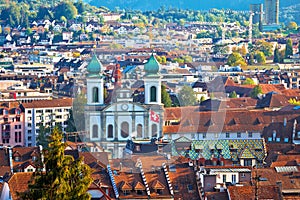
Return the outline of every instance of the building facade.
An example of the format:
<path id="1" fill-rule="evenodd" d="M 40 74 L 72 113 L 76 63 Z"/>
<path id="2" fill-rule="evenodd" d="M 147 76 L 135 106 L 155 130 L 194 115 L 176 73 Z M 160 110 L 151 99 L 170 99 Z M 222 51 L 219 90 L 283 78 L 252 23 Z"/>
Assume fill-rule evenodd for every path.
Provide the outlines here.
<path id="1" fill-rule="evenodd" d="M 114 90 L 111 95 L 112 97 L 109 103 L 105 103 L 104 98 L 104 79 L 101 73 L 102 71 L 102 66 L 95 54 L 87 68 L 88 73 L 87 78 L 87 104 L 85 110 L 86 127 L 89 134 L 87 137 L 90 142 L 95 142 L 106 150 L 112 153 L 113 158 L 122 158 L 125 152 L 127 141 L 132 139 L 143 140 L 150 140 L 153 138 L 158 138 L 162 136 L 162 123 L 163 107 L 161 103 L 161 85 L 159 71 L 159 65 L 153 54 L 144 67 L 146 74 L 144 78 L 145 100 L 143 104 L 133 102 L 131 90 L 128 87 L 129 82 L 124 80 L 122 84 L 117 83 Z M 129 150 L 127 153 L 131 153 Z"/>
<path id="2" fill-rule="evenodd" d="M 253 22 L 254 24 L 258 23 L 262 23 L 263 19 L 263 4 L 250 4 L 250 12 L 254 13 L 253 14 Z"/>
<path id="3" fill-rule="evenodd" d="M 269 25 L 270 24 L 279 24 L 279 0 L 265 0 L 265 24 Z"/>
<path id="4" fill-rule="evenodd" d="M 72 99 L 68 98 L 66 99 L 61 99 L 45 100 L 35 101 L 28 103 L 23 103 L 21 107 L 24 113 L 25 119 L 24 118 L 25 136 L 25 146 L 36 146 L 36 139 L 40 131 L 40 126 L 49 127 L 53 127 L 57 125 L 61 126 L 64 131 L 67 126 L 67 121 L 69 117 L 69 113 L 72 106 Z"/>
<path id="5" fill-rule="evenodd" d="M 24 114 L 19 107 L 19 103 L 14 101 L 12 102 L 3 102 L 1 103 L 0 112 L 0 146 L 10 146 L 12 147 L 18 145 L 24 146 Z"/>

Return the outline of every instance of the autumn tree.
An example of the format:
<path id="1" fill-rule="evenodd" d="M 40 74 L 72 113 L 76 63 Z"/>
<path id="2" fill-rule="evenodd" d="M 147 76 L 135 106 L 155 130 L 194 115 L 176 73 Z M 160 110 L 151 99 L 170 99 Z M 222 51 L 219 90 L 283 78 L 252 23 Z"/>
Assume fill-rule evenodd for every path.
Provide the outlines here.
<path id="1" fill-rule="evenodd" d="M 287 27 L 289 30 L 296 30 L 298 26 L 296 22 L 290 22 Z"/>
<path id="2" fill-rule="evenodd" d="M 292 40 L 290 39 L 289 38 L 286 42 L 285 57 L 286 58 L 288 58 L 293 55 L 293 51 Z"/>
<path id="3" fill-rule="evenodd" d="M 49 139 L 49 144 L 48 149 L 45 153 L 45 170 L 38 170 L 33 176 L 33 180 L 29 185 L 29 189 L 23 193 L 19 194 L 20 198 L 25 200 L 38 199 L 45 199 L 54 200 L 58 199 L 67 200 L 81 200 L 90 199 L 90 196 L 87 192 L 88 188 L 92 181 L 91 174 L 91 170 L 87 164 L 83 164 L 83 159 L 82 157 L 76 160 L 71 156 L 65 155 L 64 151 L 65 151 L 66 144 L 62 142 L 63 135 L 61 131 L 58 127 L 55 127 L 52 132 Z"/>
<path id="4" fill-rule="evenodd" d="M 164 107 L 171 107 L 172 105 L 172 101 L 169 94 L 166 89 L 166 87 L 167 86 L 163 85 L 161 87 L 161 100 L 164 105 Z"/>
<path id="5" fill-rule="evenodd" d="M 243 85 L 254 85 L 255 83 L 253 79 L 248 77 L 248 79 L 247 77 L 243 83 Z"/>
<path id="6" fill-rule="evenodd" d="M 178 94 L 178 99 L 181 107 L 182 106 L 191 106 L 196 104 L 197 103 L 197 99 L 195 94 L 192 88 L 192 87 L 186 85 L 184 86 L 183 86 L 181 90 L 180 90 Z"/>
<path id="7" fill-rule="evenodd" d="M 259 51 L 257 51 L 255 55 L 255 57 L 257 61 L 258 64 L 265 64 L 266 62 L 266 58 L 263 52 Z"/>
<path id="8" fill-rule="evenodd" d="M 260 85 L 256 85 L 252 90 L 250 94 L 251 97 L 253 98 L 257 98 L 259 94 L 262 94 L 262 87 Z"/>
<path id="9" fill-rule="evenodd" d="M 244 59 L 241 55 L 241 54 L 237 52 L 233 52 L 233 53 L 229 55 L 227 62 L 228 65 L 232 66 L 236 66 L 240 65 L 241 66 L 245 66 L 247 65 Z"/>

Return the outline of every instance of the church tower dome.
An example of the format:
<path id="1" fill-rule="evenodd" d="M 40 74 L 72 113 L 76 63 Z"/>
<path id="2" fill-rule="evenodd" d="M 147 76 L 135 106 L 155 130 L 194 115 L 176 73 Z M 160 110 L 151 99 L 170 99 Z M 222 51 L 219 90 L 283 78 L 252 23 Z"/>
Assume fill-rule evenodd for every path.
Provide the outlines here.
<path id="1" fill-rule="evenodd" d="M 157 75 L 159 71 L 160 67 L 158 62 L 154 56 L 153 54 L 152 54 L 149 59 L 147 63 L 144 65 L 144 69 L 146 74 L 146 76 Z"/>
<path id="2" fill-rule="evenodd" d="M 98 59 L 95 53 L 92 57 L 92 58 L 90 62 L 87 67 L 88 77 L 96 77 L 94 78 L 100 77 L 100 73 L 103 67 L 101 63 Z"/>

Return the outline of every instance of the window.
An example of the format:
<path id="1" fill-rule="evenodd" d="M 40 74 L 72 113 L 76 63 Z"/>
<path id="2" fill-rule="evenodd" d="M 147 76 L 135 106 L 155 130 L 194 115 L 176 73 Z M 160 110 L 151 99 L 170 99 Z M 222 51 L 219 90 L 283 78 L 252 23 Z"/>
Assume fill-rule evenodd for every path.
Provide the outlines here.
<path id="1" fill-rule="evenodd" d="M 226 134 L 226 138 L 230 138 L 230 133 L 227 132 Z"/>
<path id="2" fill-rule="evenodd" d="M 17 144 L 18 140 L 18 132 L 15 132 L 15 141 Z"/>
<path id="3" fill-rule="evenodd" d="M 226 175 L 223 175 L 223 183 L 226 183 Z"/>
<path id="4" fill-rule="evenodd" d="M 152 124 L 151 128 L 152 132 L 152 137 L 157 137 L 157 125 L 156 124 Z"/>
<path id="5" fill-rule="evenodd" d="M 153 85 L 150 89 L 150 102 L 156 102 L 157 101 L 156 96 L 156 87 L 154 86 Z"/>
<path id="6" fill-rule="evenodd" d="M 237 132 L 237 138 L 241 138 L 241 132 Z"/>
<path id="7" fill-rule="evenodd" d="M 234 173 L 232 176 L 232 183 L 236 183 L 236 175 Z"/>
<path id="8" fill-rule="evenodd" d="M 99 101 L 99 91 L 98 87 L 94 87 L 93 90 L 92 95 L 93 93 L 92 99 L 93 97 L 93 102 L 96 103 L 100 102 Z"/>
<path id="9" fill-rule="evenodd" d="M 244 166 L 252 166 L 252 160 L 250 159 L 245 159 L 244 162 Z"/>
<path id="10" fill-rule="evenodd" d="M 142 138 L 143 136 L 143 126 L 140 124 L 138 124 L 137 127 L 137 138 Z"/>
<path id="11" fill-rule="evenodd" d="M 252 132 L 248 132 L 248 137 L 250 138 L 254 137 L 253 136 Z"/>
<path id="12" fill-rule="evenodd" d="M 98 136 L 98 125 L 93 125 L 92 130 L 92 136 L 93 138 L 97 138 Z"/>
<path id="13" fill-rule="evenodd" d="M 268 137 L 268 142 L 271 142 L 272 141 L 272 137 Z"/>
<path id="14" fill-rule="evenodd" d="M 121 135 L 123 138 L 127 138 L 129 135 L 129 126 L 128 122 L 122 122 L 121 127 Z"/>
<path id="15" fill-rule="evenodd" d="M 289 138 L 284 138 L 284 142 L 287 143 L 289 142 Z"/>
<path id="16" fill-rule="evenodd" d="M 33 125 L 30 123 L 28 123 L 28 127 L 31 127 Z"/>
<path id="17" fill-rule="evenodd" d="M 245 177 L 245 173 L 243 173 L 242 172 L 241 177 Z"/>
<path id="18" fill-rule="evenodd" d="M 15 125 L 15 129 L 18 129 L 18 125 Z"/>
<path id="19" fill-rule="evenodd" d="M 203 138 L 206 138 L 206 133 L 203 133 Z"/>
<path id="20" fill-rule="evenodd" d="M 276 138 L 276 142 L 280 142 L 280 138 Z"/>
<path id="21" fill-rule="evenodd" d="M 19 132 L 19 136 L 18 140 L 19 138 L 18 142 L 20 143 L 22 141 L 21 136 L 21 132 Z"/>
<path id="22" fill-rule="evenodd" d="M 107 128 L 107 134 L 108 138 L 113 138 L 114 137 L 113 134 L 113 125 L 111 124 L 109 124 Z"/>
<path id="23" fill-rule="evenodd" d="M 31 110 L 28 110 L 27 113 L 30 114 L 31 114 Z"/>

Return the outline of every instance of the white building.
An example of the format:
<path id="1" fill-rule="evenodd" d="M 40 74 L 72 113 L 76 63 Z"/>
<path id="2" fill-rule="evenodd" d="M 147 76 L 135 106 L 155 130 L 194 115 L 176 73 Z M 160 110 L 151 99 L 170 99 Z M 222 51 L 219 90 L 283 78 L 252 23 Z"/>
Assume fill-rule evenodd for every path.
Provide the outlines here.
<path id="1" fill-rule="evenodd" d="M 87 68 L 88 73 L 87 78 L 87 104 L 85 109 L 86 117 L 86 126 L 89 133 L 88 137 L 90 141 L 95 142 L 100 146 L 112 153 L 113 158 L 119 158 L 123 157 L 125 147 L 128 139 L 149 140 L 152 138 L 158 138 L 162 136 L 162 117 L 163 111 L 161 101 L 161 84 L 159 72 L 159 65 L 153 55 L 150 58 L 144 67 L 146 74 L 144 78 L 145 90 L 145 104 L 133 103 L 131 90 L 125 86 L 121 87 L 116 84 L 112 100 L 109 104 L 105 104 L 103 98 L 104 88 L 103 84 L 104 80 L 101 74 L 102 66 L 95 55 L 94 55 Z"/>
<path id="2" fill-rule="evenodd" d="M 35 101 L 28 103 L 23 103 L 21 107 L 22 107 L 23 111 L 25 114 L 24 127 L 25 125 L 25 146 L 36 146 L 36 139 L 39 133 L 41 124 L 46 127 L 53 127 L 57 125 L 61 125 L 64 131 L 67 126 L 66 122 L 69 116 L 69 112 L 72 107 L 72 99 L 68 98 L 69 99 L 61 99 L 45 100 Z"/>

